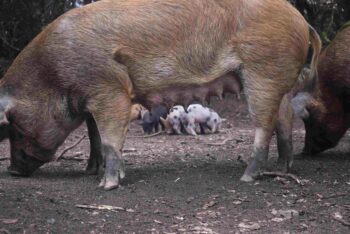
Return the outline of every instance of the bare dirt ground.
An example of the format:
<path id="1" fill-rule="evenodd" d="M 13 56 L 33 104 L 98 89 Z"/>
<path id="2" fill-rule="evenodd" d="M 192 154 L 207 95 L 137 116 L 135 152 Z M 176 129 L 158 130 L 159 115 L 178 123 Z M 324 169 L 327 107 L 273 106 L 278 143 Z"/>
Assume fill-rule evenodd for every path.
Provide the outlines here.
<path id="1" fill-rule="evenodd" d="M 136 137 L 142 135 L 140 126 L 136 122 L 132 123 L 125 145 L 126 171 L 127 175 L 120 188 L 107 192 L 97 187 L 101 176 L 87 176 L 84 172 L 89 154 L 89 143 L 87 137 L 78 146 L 67 152 L 62 160 L 46 164 L 29 178 L 21 178 L 11 177 L 7 172 L 9 152 L 9 142 L 1 142 L 0 150 L 0 233 L 242 233 L 350 233 L 350 176 L 349 133 L 345 136 L 337 147 L 322 154 L 315 158 L 308 158 L 298 155 L 302 150 L 304 133 L 301 122 L 296 122 L 294 133 L 294 150 L 296 157 L 292 172 L 303 182 L 298 185 L 293 179 L 284 177 L 263 177 L 252 184 L 242 183 L 238 180 L 246 167 L 244 160 L 250 156 L 253 139 L 253 130 L 245 102 L 231 99 L 213 103 L 213 107 L 227 120 L 221 133 L 213 135 L 190 136 L 160 135 L 149 138 Z M 57 154 L 87 133 L 86 127 L 82 126 L 70 135 Z M 275 138 L 270 147 L 269 169 L 273 169 L 277 154 Z M 93 205 L 101 209 L 82 209 L 76 205 Z M 219 143 L 225 140 L 225 145 L 211 147 L 210 143 Z M 112 211 L 101 208 L 114 208 Z"/>

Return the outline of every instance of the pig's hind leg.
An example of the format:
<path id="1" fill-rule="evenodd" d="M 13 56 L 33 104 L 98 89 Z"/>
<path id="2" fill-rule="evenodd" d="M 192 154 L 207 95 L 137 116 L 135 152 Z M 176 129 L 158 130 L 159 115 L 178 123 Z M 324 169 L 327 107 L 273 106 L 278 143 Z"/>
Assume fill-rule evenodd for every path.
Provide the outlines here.
<path id="1" fill-rule="evenodd" d="M 250 114 L 254 122 L 255 128 L 255 137 L 251 157 L 247 167 L 240 181 L 249 182 L 254 180 L 259 174 L 261 170 L 266 166 L 267 162 L 270 142 L 277 123 L 278 112 L 282 97 L 283 97 L 283 91 L 279 86 L 278 80 L 276 80 L 263 76 L 263 72 L 257 73 L 254 71 L 244 71 L 244 86 L 249 108 Z"/>
<path id="2" fill-rule="evenodd" d="M 278 169 L 284 172 L 288 172 L 291 167 L 293 163 L 293 158 L 292 135 L 293 115 L 293 111 L 291 105 L 291 94 L 286 94 L 283 98 L 280 106 L 279 113 L 278 122 L 276 127 L 277 141 L 278 155 L 279 155 L 278 159 L 277 164 Z"/>

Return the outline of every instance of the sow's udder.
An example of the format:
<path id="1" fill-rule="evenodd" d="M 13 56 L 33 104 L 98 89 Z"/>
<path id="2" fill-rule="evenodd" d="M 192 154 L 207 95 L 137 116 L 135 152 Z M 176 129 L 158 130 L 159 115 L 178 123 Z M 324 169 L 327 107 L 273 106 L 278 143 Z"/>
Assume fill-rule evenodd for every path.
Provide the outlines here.
<path id="1" fill-rule="evenodd" d="M 200 85 L 194 84 L 189 85 L 186 87 L 171 87 L 158 91 L 149 93 L 141 97 L 137 97 L 137 101 L 139 102 L 148 108 L 157 105 L 161 104 L 165 104 L 166 106 L 171 107 L 176 104 L 181 104 L 187 107 L 192 101 L 197 101 L 201 103 L 208 101 L 211 96 L 216 96 L 222 99 L 225 93 L 230 93 L 239 94 L 242 88 L 239 78 L 232 72 L 229 73 L 214 80 L 205 84 Z"/>

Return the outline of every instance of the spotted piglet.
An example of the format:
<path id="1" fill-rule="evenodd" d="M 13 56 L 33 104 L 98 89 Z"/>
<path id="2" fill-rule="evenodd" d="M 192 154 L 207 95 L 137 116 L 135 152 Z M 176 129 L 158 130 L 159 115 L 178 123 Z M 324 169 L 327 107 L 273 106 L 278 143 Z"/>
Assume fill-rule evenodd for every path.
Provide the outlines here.
<path id="1" fill-rule="evenodd" d="M 224 119 L 220 118 L 220 117 L 217 112 L 207 107 L 203 107 L 202 105 L 198 104 L 191 104 L 187 109 L 187 113 L 184 113 L 181 117 L 181 121 L 187 133 L 191 135 L 197 135 L 196 130 L 195 132 L 196 124 L 198 123 L 200 127 L 201 134 L 205 134 L 205 128 L 209 129 L 211 133 L 214 133 L 218 132 Z"/>
<path id="2" fill-rule="evenodd" d="M 165 131 L 169 134 L 171 134 L 173 133 L 181 135 L 183 131 L 183 127 L 181 121 L 180 121 L 182 116 L 185 112 L 185 111 L 184 107 L 180 105 L 176 105 L 171 108 L 167 117 L 165 118 L 167 119 L 161 118 L 160 119 L 161 121 L 165 127 Z"/>

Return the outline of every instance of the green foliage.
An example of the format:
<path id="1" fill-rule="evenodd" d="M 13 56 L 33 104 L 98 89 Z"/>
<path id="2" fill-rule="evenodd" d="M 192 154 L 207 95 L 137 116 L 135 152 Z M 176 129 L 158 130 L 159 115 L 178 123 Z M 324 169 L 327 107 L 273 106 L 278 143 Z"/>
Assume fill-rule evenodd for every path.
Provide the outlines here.
<path id="1" fill-rule="evenodd" d="M 324 44 L 328 44 L 332 38 L 334 38 L 336 33 L 346 21 L 350 20 L 350 7 L 349 0 L 289 0 L 304 16 L 307 20 L 319 33 L 324 43 Z"/>

